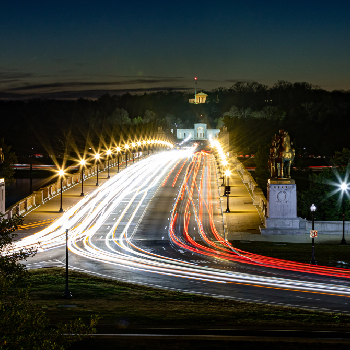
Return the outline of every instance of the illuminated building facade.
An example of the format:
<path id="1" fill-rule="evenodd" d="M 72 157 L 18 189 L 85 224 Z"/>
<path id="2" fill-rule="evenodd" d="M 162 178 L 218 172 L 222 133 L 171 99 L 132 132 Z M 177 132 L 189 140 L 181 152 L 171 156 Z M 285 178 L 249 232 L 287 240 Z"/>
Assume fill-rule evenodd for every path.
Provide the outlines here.
<path id="1" fill-rule="evenodd" d="M 198 124 L 194 124 L 194 128 L 192 129 L 177 129 L 177 138 L 180 140 L 186 139 L 186 138 L 190 137 L 190 140 L 207 140 L 211 138 L 217 138 L 219 133 L 220 133 L 220 129 L 207 129 L 207 124 L 201 123 L 196 123 Z"/>

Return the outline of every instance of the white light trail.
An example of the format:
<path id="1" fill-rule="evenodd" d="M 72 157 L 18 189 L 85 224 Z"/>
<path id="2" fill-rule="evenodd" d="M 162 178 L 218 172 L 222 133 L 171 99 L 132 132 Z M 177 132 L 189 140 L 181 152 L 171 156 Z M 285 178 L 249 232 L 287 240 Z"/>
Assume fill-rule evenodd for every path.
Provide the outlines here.
<path id="1" fill-rule="evenodd" d="M 302 280 L 255 275 L 232 271 L 228 272 L 218 269 L 200 266 L 196 264 L 179 259 L 175 259 L 149 252 L 136 246 L 133 240 L 134 234 L 143 217 L 148 205 L 168 173 L 179 159 L 193 156 L 192 152 L 179 150 L 165 152 L 153 155 L 129 166 L 80 201 L 60 218 L 45 229 L 35 234 L 15 243 L 16 249 L 31 247 L 39 243 L 43 251 L 61 246 L 65 243 L 65 229 L 69 230 L 68 248 L 74 253 L 84 258 L 117 267 L 129 268 L 135 270 L 156 273 L 164 275 L 221 283 L 229 283 L 253 285 L 262 287 L 300 291 L 306 291 L 350 296 L 350 288 L 344 285 L 311 282 Z M 110 226 L 105 236 L 104 244 L 96 244 L 95 235 L 101 235 L 102 226 L 111 216 L 117 213 L 118 217 Z M 175 201 L 182 195 L 182 185 Z M 173 230 L 169 225 L 168 230 Z M 132 223 L 135 228 L 131 229 Z"/>

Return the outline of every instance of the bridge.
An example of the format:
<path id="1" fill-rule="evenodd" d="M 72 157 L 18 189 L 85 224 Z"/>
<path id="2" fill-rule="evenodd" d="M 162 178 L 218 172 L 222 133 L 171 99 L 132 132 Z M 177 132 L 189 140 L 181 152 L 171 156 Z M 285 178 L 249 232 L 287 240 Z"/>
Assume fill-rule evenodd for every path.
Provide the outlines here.
<path id="1" fill-rule="evenodd" d="M 160 150 L 119 165 L 111 164 L 97 173 L 92 173 L 84 180 L 86 195 L 80 198 L 80 184 L 67 186 L 62 196 L 64 213 L 59 213 L 60 196 L 57 192 L 40 205 L 25 213 L 24 225 L 17 231 L 20 239 L 16 243 L 16 249 L 31 247 L 40 244 L 39 253 L 27 261 L 28 268 L 65 266 L 65 233 L 68 229 L 69 268 L 105 277 L 167 289 L 231 299 L 301 307 L 308 309 L 348 312 L 344 301 L 350 293 L 347 270 L 310 265 L 269 258 L 237 249 L 231 244 L 232 238 L 251 239 L 265 237 L 258 232 L 264 224 L 267 202 L 251 175 L 236 158 L 227 158 L 225 150 L 216 139 L 214 144 L 193 142 L 192 149 Z M 222 175 L 224 170 L 229 178 L 231 189 L 230 197 L 223 197 Z M 317 294 L 317 300 L 303 297 L 307 293 Z M 221 165 L 229 160 L 226 171 Z M 230 212 L 226 213 L 227 198 Z M 97 175 L 99 183 L 96 187 Z"/>

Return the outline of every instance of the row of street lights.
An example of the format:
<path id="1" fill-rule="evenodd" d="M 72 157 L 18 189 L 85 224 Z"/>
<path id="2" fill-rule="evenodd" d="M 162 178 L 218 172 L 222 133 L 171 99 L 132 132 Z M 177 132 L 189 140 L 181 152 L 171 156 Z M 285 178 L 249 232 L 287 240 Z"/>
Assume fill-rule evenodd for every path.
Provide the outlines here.
<path id="1" fill-rule="evenodd" d="M 211 140 L 211 147 L 216 149 L 218 153 L 219 157 L 221 161 L 221 171 L 219 166 L 219 170 L 222 174 L 222 179 L 223 181 L 221 185 L 223 187 L 225 187 L 223 196 L 227 197 L 227 204 L 226 213 L 230 213 L 229 204 L 229 196 L 230 192 L 229 179 L 230 174 L 231 176 L 231 172 L 229 169 L 229 163 L 227 160 L 226 154 L 223 150 L 221 145 L 218 140 Z M 225 183 L 225 175 L 226 177 L 226 186 Z M 225 166 L 226 170 L 223 170 Z"/>
<path id="2" fill-rule="evenodd" d="M 146 141 L 139 141 L 131 144 L 132 149 L 136 149 L 136 146 L 140 147 L 143 145 L 148 147 L 148 154 L 149 156 L 150 145 L 158 145 L 158 144 L 169 147 L 169 148 L 173 148 L 173 145 L 169 142 L 157 140 L 150 140 Z M 66 229 L 66 268 L 65 279 L 66 281 L 65 286 L 65 290 L 63 294 L 63 298 L 67 299 L 71 299 L 72 295 L 68 287 L 68 229 Z M 61 203 L 59 212 L 64 212 L 62 204 L 63 200 L 63 184 L 64 170 L 60 169 L 58 172 L 61 182 L 61 187 L 60 191 L 61 199 L 60 203 Z M 87 163 L 85 159 L 81 159 L 79 163 L 81 167 L 82 191 L 80 196 L 84 196 L 84 168 Z M 113 153 L 111 149 L 108 149 L 106 152 L 107 157 L 108 179 L 110 178 L 110 157 Z M 96 186 L 100 185 L 99 184 L 98 177 L 98 167 L 101 157 L 100 153 L 96 153 L 93 158 L 94 158 L 97 166 L 97 179 Z M 117 154 L 118 174 L 119 172 L 119 156 L 122 150 L 119 146 L 115 148 Z M 127 152 L 130 148 L 129 144 L 125 144 L 124 148 L 126 156 L 125 159 L 127 168 Z M 133 164 L 135 160 L 134 153 L 133 153 Z"/>
<path id="3" fill-rule="evenodd" d="M 147 147 L 149 156 L 150 151 L 150 147 L 154 146 L 153 147 L 152 152 L 154 152 L 154 148 L 158 146 L 165 146 L 173 149 L 173 145 L 169 142 L 160 140 L 146 140 L 134 142 L 130 144 L 124 144 L 123 148 L 119 146 L 114 148 L 114 152 L 112 149 L 108 149 L 105 153 L 107 157 L 107 165 L 108 173 L 107 178 L 110 179 L 110 158 L 115 152 L 117 156 L 118 174 L 120 169 L 120 164 L 119 157 L 123 149 L 125 152 L 125 167 L 127 167 L 127 161 L 128 163 L 127 155 L 130 149 L 133 151 L 137 148 L 143 147 L 141 148 Z M 63 178 L 65 173 L 63 168 L 58 171 L 58 175 L 60 178 L 61 188 L 60 190 L 61 200 L 59 212 L 61 213 L 64 212 L 62 204 L 63 200 Z M 79 163 L 81 167 L 82 189 L 80 196 L 84 196 L 84 170 L 88 160 L 82 158 Z M 97 153 L 91 158 L 95 160 L 96 168 L 97 166 L 96 177 L 97 177 L 96 186 L 99 186 L 99 162 L 101 161 L 102 157 L 101 153 Z M 133 156 L 133 164 L 135 161 L 135 153 L 136 152 L 132 152 Z"/>

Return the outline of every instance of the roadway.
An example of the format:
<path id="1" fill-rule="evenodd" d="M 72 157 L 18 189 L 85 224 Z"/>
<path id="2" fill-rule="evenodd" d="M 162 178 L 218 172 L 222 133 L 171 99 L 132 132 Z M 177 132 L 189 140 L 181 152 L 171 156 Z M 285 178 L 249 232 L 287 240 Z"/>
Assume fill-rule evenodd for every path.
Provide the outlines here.
<path id="1" fill-rule="evenodd" d="M 17 249 L 40 243 L 40 252 L 26 262 L 28 268 L 65 265 L 65 230 L 68 228 L 70 256 L 68 265 L 72 268 L 105 277 L 167 289 L 238 300 L 299 307 L 317 310 L 342 312 L 347 313 L 350 294 L 349 278 L 350 274 L 347 270 L 319 267 L 267 258 L 237 250 L 224 239 L 223 225 L 215 163 L 211 154 L 197 148 L 195 153 L 184 150 L 158 153 L 132 164 L 91 192 L 44 229 L 17 242 Z"/>

